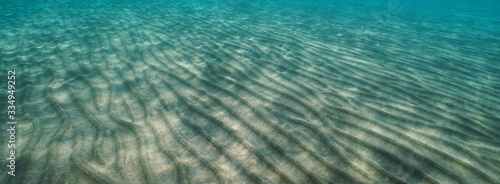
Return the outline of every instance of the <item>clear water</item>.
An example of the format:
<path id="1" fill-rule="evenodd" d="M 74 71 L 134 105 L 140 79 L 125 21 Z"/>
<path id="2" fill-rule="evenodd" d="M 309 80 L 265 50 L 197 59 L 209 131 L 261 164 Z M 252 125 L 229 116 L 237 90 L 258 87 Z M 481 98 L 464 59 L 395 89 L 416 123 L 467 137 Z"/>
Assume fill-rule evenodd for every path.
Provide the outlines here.
<path id="1" fill-rule="evenodd" d="M 37 1 L 1 1 L 0 6 L 0 67 L 2 75 L 0 152 L 1 164 L 0 183 L 349 183 L 500 183 L 500 3 L 496 1 L 427 1 L 405 0 L 349 1 L 210 0 L 188 1 L 79 1 L 59 0 Z M 7 70 L 16 70 L 16 133 L 15 176 L 9 175 L 9 140 L 7 78 Z"/>

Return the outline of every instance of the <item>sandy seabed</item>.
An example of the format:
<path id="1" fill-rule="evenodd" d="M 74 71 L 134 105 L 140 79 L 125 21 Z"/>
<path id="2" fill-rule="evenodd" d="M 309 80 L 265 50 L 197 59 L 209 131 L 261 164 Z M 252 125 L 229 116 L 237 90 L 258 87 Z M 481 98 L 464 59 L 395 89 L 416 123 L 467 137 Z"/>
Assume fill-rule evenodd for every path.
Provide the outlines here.
<path id="1" fill-rule="evenodd" d="M 331 7 L 299 8 L 266 1 L 195 4 L 170 2 L 126 3 L 99 1 L 80 4 L 68 1 L 35 2 L 12 2 L 1 5 L 0 26 L 0 65 L 2 72 L 13 69 L 17 72 L 18 125 L 17 132 L 16 177 L 6 175 L 8 168 L 1 166 L 0 183 L 289 183 L 498 183 L 500 174 L 500 36 L 494 32 L 500 29 L 499 20 L 484 19 L 464 14 L 446 18 L 438 15 L 417 17 L 423 21 L 412 21 L 411 12 L 396 15 L 390 20 L 362 16 L 354 9 Z M 1 141 L 1 158 L 7 158 L 8 148 Z M 1 140 L 9 139 L 2 125 Z M 8 165 L 7 160 L 1 159 L 1 165 Z"/>

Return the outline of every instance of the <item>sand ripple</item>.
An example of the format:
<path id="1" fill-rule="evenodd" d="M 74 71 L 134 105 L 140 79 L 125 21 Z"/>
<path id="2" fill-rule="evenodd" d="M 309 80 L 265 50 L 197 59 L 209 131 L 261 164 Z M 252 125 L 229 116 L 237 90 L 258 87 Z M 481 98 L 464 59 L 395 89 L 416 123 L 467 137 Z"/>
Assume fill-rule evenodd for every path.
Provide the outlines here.
<path id="1" fill-rule="evenodd" d="M 431 20 L 425 23 L 404 24 L 405 18 L 403 14 L 399 23 L 367 26 L 357 15 L 351 15 L 350 10 L 340 11 L 331 18 L 328 10 L 318 10 L 318 15 L 305 10 L 301 12 L 264 1 L 252 2 L 239 1 L 237 5 L 211 2 L 199 8 L 187 3 L 153 2 L 147 5 L 131 3 L 83 3 L 56 2 L 25 4 L 14 2 L 3 4 L 0 22 L 0 65 L 2 69 L 13 68 L 18 70 L 18 101 L 20 120 L 17 176 L 12 178 L 0 173 L 0 183 L 498 183 L 500 174 L 500 92 L 499 37 L 491 32 L 500 28 L 451 30 L 434 25 Z M 466 21 L 472 17 L 459 17 L 455 22 Z M 244 7 L 252 11 L 246 12 L 234 7 Z M 424 32 L 418 30 L 434 28 Z"/>

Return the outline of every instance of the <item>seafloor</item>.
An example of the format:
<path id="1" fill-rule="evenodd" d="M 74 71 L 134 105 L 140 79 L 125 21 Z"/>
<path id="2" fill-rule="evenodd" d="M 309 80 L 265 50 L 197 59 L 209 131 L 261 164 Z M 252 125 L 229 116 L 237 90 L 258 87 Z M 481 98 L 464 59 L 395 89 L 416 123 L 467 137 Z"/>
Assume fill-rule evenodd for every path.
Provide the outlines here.
<path id="1" fill-rule="evenodd" d="M 5 118 L 7 69 L 16 69 L 17 142 L 16 153 L 16 177 L 7 176 L 7 125 L 2 122 L 0 139 L 1 163 L 0 183 L 118 183 L 431 183 L 500 183 L 500 18 L 489 4 L 424 3 L 427 1 L 331 1 L 317 2 L 256 0 L 168 1 L 84 1 L 54 0 L 50 1 L 0 1 L 0 68 L 2 73 L 1 118 Z"/>

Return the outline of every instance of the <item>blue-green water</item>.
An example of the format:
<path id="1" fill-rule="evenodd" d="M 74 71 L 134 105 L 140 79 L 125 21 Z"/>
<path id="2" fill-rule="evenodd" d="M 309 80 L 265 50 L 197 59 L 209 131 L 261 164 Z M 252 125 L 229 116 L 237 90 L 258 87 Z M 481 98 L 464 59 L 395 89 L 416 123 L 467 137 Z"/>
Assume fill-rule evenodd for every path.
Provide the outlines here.
<path id="1" fill-rule="evenodd" d="M 404 0 L 350 1 L 209 0 L 189 1 L 79 1 L 59 0 L 37 1 L 0 1 L 0 56 L 1 86 L 0 183 L 310 183 L 500 183 L 500 3 L 496 1 L 426 1 Z M 15 106 L 15 139 L 10 133 L 9 106 Z M 9 93 L 8 70 L 16 72 L 15 92 Z M 16 140 L 14 149 L 9 146 L 11 140 Z"/>

